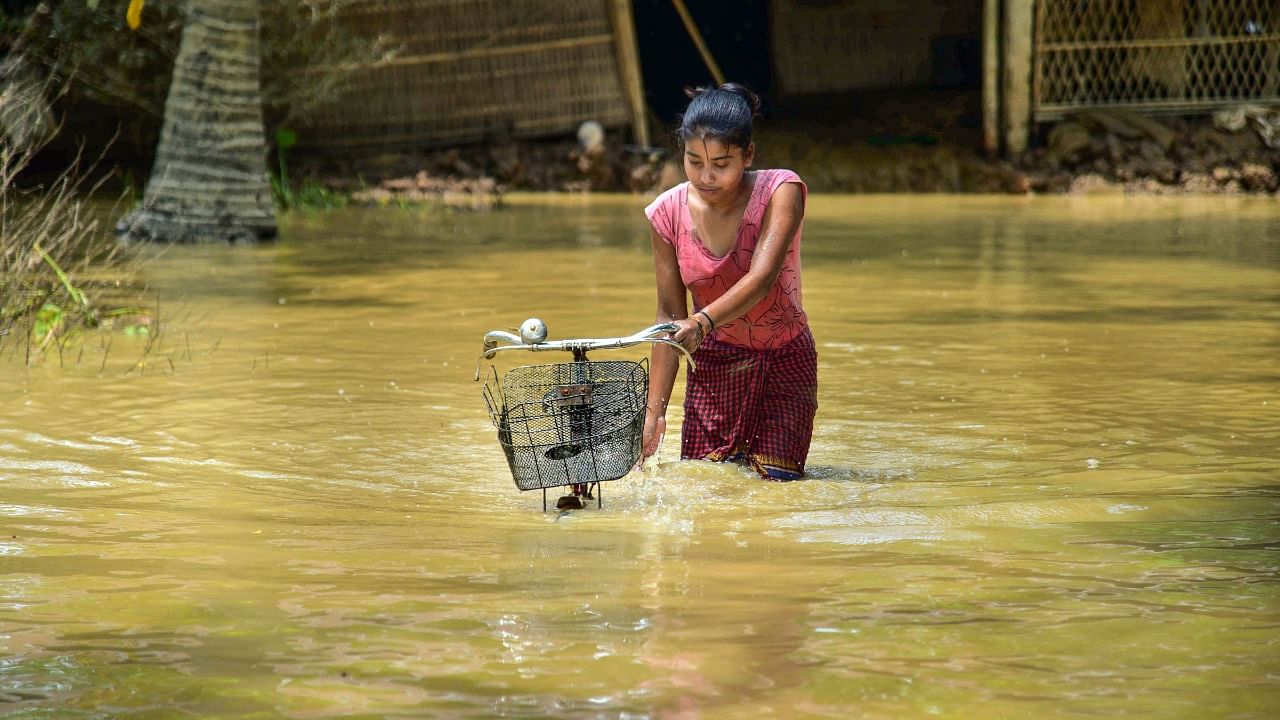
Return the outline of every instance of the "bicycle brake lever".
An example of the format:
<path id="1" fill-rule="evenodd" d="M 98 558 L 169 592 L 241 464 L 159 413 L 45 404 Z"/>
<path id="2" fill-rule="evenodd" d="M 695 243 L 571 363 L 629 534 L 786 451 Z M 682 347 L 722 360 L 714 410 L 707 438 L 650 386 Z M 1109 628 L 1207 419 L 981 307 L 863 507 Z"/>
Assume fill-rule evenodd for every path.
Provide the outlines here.
<path id="1" fill-rule="evenodd" d="M 696 372 L 696 362 L 693 358 L 691 353 L 683 346 L 671 339 L 667 338 L 653 338 L 648 341 L 657 344 L 668 345 L 676 349 L 684 355 L 688 362 L 691 370 Z"/>
<path id="2" fill-rule="evenodd" d="M 492 330 L 485 334 L 482 344 L 482 353 L 478 356 L 475 370 L 474 381 L 479 381 L 481 372 L 481 360 L 491 358 L 493 353 L 499 346 L 499 342 L 504 341 L 512 345 L 519 345 L 523 344 L 522 338 L 515 334 L 507 331 L 497 330 Z"/>

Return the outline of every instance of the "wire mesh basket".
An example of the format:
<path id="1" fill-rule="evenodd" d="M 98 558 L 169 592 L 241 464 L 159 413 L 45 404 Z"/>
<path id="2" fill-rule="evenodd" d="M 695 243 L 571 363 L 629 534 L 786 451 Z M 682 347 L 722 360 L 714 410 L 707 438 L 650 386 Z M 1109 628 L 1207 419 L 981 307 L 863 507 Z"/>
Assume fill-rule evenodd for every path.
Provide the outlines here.
<path id="1" fill-rule="evenodd" d="M 492 368 L 482 392 L 517 487 L 523 491 L 614 480 L 623 477 L 635 466 L 640 457 L 648 384 L 648 362 L 638 361 L 584 361 L 512 368 L 500 381 Z"/>

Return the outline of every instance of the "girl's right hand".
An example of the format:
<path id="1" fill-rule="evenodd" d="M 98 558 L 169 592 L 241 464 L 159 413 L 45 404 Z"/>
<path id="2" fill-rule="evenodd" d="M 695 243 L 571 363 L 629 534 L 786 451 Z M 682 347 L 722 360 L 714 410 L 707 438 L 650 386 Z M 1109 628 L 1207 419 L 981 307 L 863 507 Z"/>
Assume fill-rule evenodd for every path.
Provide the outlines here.
<path id="1" fill-rule="evenodd" d="M 644 460 L 655 454 L 663 439 L 666 429 L 665 414 L 657 414 L 649 411 L 646 415 L 642 439 L 642 451 L 640 464 L 643 464 Z"/>

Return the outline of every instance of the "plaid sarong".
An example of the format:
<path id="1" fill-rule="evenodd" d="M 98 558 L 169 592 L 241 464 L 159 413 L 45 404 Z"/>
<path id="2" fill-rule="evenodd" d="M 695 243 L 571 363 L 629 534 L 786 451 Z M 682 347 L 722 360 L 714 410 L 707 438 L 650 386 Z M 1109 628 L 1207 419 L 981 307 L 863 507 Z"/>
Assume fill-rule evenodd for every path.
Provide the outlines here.
<path id="1" fill-rule="evenodd" d="M 816 411 L 817 356 L 812 333 L 805 327 L 802 333 L 783 346 L 772 350 L 756 350 L 723 343 L 709 336 L 693 355 L 698 369 L 688 374 L 681 448 L 681 458 L 745 462 L 767 479 L 792 480 L 802 477 L 811 442 L 813 422 Z"/>

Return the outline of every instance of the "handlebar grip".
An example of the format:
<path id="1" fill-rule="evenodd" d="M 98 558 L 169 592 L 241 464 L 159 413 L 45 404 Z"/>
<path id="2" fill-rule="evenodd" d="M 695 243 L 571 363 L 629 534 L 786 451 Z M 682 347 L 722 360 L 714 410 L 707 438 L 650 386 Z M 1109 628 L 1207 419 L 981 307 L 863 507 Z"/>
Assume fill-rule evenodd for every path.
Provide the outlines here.
<path id="1" fill-rule="evenodd" d="M 495 348 L 500 340 L 515 344 L 522 344 L 522 339 L 518 336 L 510 332 L 499 330 L 494 330 L 485 334 L 483 342 L 483 347 L 487 350 Z"/>

